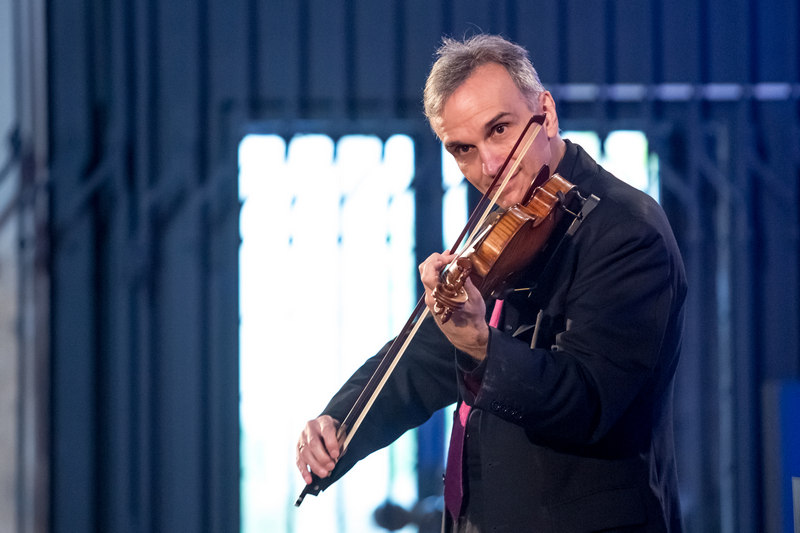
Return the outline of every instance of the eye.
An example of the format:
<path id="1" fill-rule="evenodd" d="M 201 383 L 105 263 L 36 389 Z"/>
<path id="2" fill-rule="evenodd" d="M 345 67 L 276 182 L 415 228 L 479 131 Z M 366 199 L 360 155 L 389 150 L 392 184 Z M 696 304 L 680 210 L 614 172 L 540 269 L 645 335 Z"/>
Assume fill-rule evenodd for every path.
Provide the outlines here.
<path id="1" fill-rule="evenodd" d="M 470 146 L 468 145 L 458 145 L 455 150 L 456 154 L 461 155 L 467 154 L 470 150 Z"/>
<path id="2" fill-rule="evenodd" d="M 505 133 L 507 130 L 507 124 L 501 123 L 502 124 L 497 124 L 494 128 L 494 132 L 501 135 Z"/>

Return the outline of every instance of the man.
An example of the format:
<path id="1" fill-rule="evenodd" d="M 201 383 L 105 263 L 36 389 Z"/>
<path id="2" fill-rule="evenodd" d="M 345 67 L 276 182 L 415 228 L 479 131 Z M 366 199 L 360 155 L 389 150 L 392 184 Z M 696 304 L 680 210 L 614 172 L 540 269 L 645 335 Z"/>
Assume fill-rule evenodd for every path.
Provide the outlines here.
<path id="1" fill-rule="evenodd" d="M 434 312 L 425 322 L 342 456 L 335 431 L 378 362 L 379 354 L 366 362 L 334 397 L 321 416 L 307 423 L 298 442 L 297 465 L 307 483 L 311 481 L 309 470 L 331 482 L 345 473 L 355 462 L 426 420 L 436 410 L 457 400 L 456 427 L 462 414 L 466 425 L 462 462 L 450 458 L 447 475 L 461 467 L 463 498 L 444 513 L 449 531 L 549 532 L 608 531 L 681 531 L 672 427 L 672 388 L 682 332 L 686 281 L 680 253 L 662 209 L 651 198 L 620 181 L 597 165 L 580 147 L 561 138 L 553 96 L 542 87 L 524 49 L 495 36 L 478 35 L 463 42 L 445 39 L 425 87 L 425 111 L 431 126 L 470 183 L 484 193 L 532 114 L 545 114 L 542 130 L 498 199 L 503 208 L 520 202 L 544 163 L 578 188 L 583 198 L 600 198 L 575 232 L 562 238 L 546 265 L 521 276 L 503 300 L 502 319 L 496 327 L 488 325 L 486 303 L 470 280 L 465 285 L 469 300 L 445 324 Z M 450 254 L 432 254 L 419 268 L 429 309 L 434 310 L 432 294 Z"/>

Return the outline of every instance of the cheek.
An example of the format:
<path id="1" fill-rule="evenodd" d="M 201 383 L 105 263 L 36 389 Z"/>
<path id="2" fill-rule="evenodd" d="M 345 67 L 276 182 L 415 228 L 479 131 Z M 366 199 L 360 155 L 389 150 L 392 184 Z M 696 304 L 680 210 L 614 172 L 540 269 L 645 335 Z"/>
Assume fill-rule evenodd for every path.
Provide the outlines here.
<path id="1" fill-rule="evenodd" d="M 463 172 L 464 176 L 467 182 L 473 187 L 478 190 L 481 194 L 485 193 L 486 185 L 477 180 L 472 176 L 466 172 Z"/>
<path id="2" fill-rule="evenodd" d="M 536 151 L 532 149 L 527 155 L 525 162 L 528 168 L 528 172 L 532 174 L 532 177 L 536 175 L 541 167 L 549 161 L 549 154 L 545 153 L 545 151 Z M 552 168 L 551 171 L 555 171 Z"/>
<path id="3" fill-rule="evenodd" d="M 468 180 L 473 181 L 479 174 L 479 172 L 476 176 L 475 164 L 471 161 L 462 161 L 458 163 L 458 167 L 461 172 Z M 478 165 L 478 171 L 481 169 Z"/>

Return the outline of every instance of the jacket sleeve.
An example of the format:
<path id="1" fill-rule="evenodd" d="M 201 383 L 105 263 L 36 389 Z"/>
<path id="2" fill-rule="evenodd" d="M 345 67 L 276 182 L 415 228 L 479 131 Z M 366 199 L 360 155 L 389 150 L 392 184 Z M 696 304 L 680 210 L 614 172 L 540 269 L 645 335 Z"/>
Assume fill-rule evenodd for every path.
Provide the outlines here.
<path id="1" fill-rule="evenodd" d="M 436 411 L 454 402 L 457 397 L 457 389 L 454 359 L 454 349 L 429 316 L 422 324 L 353 437 L 346 452 L 341 458 L 329 479 L 331 483 L 342 476 L 359 460 L 373 452 L 388 445 L 408 430 L 422 424 Z M 347 415 L 391 344 L 387 344 L 380 352 L 368 360 L 356 371 L 333 397 L 323 412 L 341 422 Z"/>
<path id="2" fill-rule="evenodd" d="M 532 438 L 545 444 L 579 446 L 592 445 L 603 439 L 632 405 L 641 401 L 652 401 L 653 390 L 663 389 L 672 376 L 677 358 L 676 342 L 671 338 L 681 333 L 677 323 L 685 293 L 680 258 L 669 230 L 665 230 L 660 218 L 646 217 L 606 217 L 586 225 L 575 236 L 583 241 L 575 250 L 573 262 L 558 267 L 569 271 L 561 274 L 568 286 L 551 310 L 547 305 L 542 313 L 563 314 L 546 318 L 547 323 L 558 324 L 552 347 L 531 349 L 529 344 L 492 329 L 479 392 L 474 402 L 477 406 L 526 429 Z"/>

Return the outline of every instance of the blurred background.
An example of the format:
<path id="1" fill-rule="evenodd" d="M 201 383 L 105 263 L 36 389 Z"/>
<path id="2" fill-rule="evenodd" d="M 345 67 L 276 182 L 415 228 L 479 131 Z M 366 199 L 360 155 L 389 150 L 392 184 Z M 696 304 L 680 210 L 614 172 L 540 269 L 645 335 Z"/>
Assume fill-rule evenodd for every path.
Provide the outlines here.
<path id="1" fill-rule="evenodd" d="M 359 464 L 339 483 L 295 509 L 293 503 L 303 486 L 294 466 L 294 443 L 306 419 L 315 417 L 348 374 L 401 328 L 419 294 L 415 264 L 453 242 L 475 200 L 422 118 L 421 90 L 441 37 L 497 32 L 525 46 L 557 105 L 562 129 L 611 170 L 659 200 L 671 219 L 690 279 L 686 334 L 676 385 L 676 435 L 683 514 L 687 531 L 705 533 L 792 532 L 792 478 L 800 476 L 800 12 L 797 0 L 342 0 L 0 0 L 0 533 L 79 532 L 436 532 L 449 416 L 444 412 Z"/>

